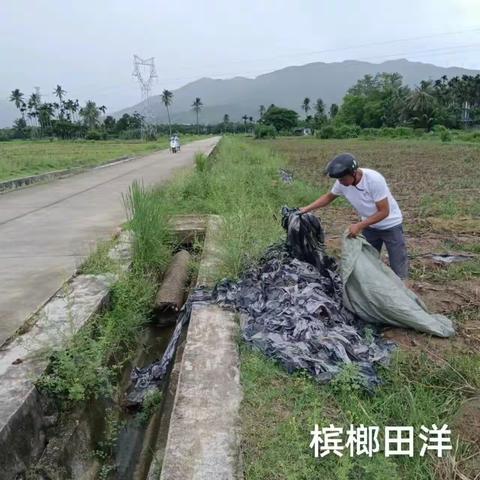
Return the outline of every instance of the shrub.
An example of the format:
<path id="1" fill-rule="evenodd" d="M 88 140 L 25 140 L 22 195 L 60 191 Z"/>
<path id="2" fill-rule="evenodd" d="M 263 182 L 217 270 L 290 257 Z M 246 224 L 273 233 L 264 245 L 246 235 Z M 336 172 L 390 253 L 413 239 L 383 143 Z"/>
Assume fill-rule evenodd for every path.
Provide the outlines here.
<path id="1" fill-rule="evenodd" d="M 335 138 L 343 139 L 350 138 L 357 138 L 361 132 L 361 128 L 359 126 L 353 125 L 340 125 L 336 130 L 336 134 Z"/>
<path id="2" fill-rule="evenodd" d="M 322 139 L 328 139 L 335 138 L 336 130 L 334 129 L 336 128 L 331 125 L 327 125 L 323 127 L 317 132 L 317 137 L 321 138 Z"/>
<path id="3" fill-rule="evenodd" d="M 433 130 L 435 134 L 439 135 L 440 138 L 442 142 L 449 142 L 452 140 L 452 136 L 451 131 L 444 126 L 442 125 L 436 125 Z"/>
<path id="4" fill-rule="evenodd" d="M 459 135 L 459 139 L 463 141 L 467 141 L 476 142 L 480 141 L 480 133 L 479 131 L 476 131 L 472 132 L 461 132 Z"/>
<path id="5" fill-rule="evenodd" d="M 256 139 L 269 138 L 275 138 L 277 133 L 275 127 L 271 125 L 268 125 L 256 124 L 254 133 Z"/>
<path id="6" fill-rule="evenodd" d="M 375 128 L 365 128 L 361 130 L 361 135 L 369 138 L 378 137 L 380 133 L 379 129 Z"/>
<path id="7" fill-rule="evenodd" d="M 85 138 L 88 140 L 102 140 L 106 139 L 106 133 L 95 129 L 90 129 L 86 134 Z"/>
<path id="8" fill-rule="evenodd" d="M 195 156 L 195 167 L 198 172 L 204 172 L 207 170 L 208 166 L 208 157 L 202 153 L 196 153 Z"/>
<path id="9" fill-rule="evenodd" d="M 393 138 L 394 138 L 395 134 L 394 131 L 395 129 L 391 127 L 381 127 L 379 130 L 380 136 L 384 137 Z"/>
<path id="10" fill-rule="evenodd" d="M 8 141 L 13 139 L 13 133 L 11 129 L 0 129 L 0 141 Z"/>
<path id="11" fill-rule="evenodd" d="M 397 137 L 404 138 L 409 138 L 414 136 L 414 132 L 412 128 L 410 127 L 396 127 L 395 129 L 395 133 Z"/>
<path id="12" fill-rule="evenodd" d="M 137 139 L 141 139 L 141 130 L 142 129 L 139 128 L 135 129 L 130 129 L 123 131 L 120 132 L 118 136 L 120 139 L 129 140 Z"/>

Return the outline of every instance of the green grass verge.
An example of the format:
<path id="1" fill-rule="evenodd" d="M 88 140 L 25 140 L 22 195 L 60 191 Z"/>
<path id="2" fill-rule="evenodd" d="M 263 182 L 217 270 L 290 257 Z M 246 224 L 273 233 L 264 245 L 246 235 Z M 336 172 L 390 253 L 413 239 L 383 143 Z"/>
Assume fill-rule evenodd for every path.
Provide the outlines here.
<path id="1" fill-rule="evenodd" d="M 272 361 L 244 346 L 241 350 L 241 379 L 244 390 L 244 399 L 242 405 L 243 429 L 243 449 L 245 464 L 245 478 L 249 480 L 309 480 L 315 478 L 342 480 L 363 479 L 367 480 L 404 479 L 428 480 L 454 478 L 447 463 L 418 455 L 421 446 L 417 438 L 414 458 L 402 456 L 386 458 L 382 451 L 372 456 L 350 456 L 348 450 L 339 458 L 331 454 L 323 458 L 315 459 L 309 445 L 314 425 L 344 427 L 345 433 L 350 425 L 380 426 L 380 449 L 383 426 L 414 426 L 417 435 L 421 426 L 452 424 L 456 410 L 464 399 L 480 388 L 480 361 L 469 355 L 456 355 L 440 366 L 425 355 L 397 355 L 390 368 L 383 370 L 384 385 L 369 396 L 359 386 L 354 372 L 348 368 L 328 386 L 320 386 L 304 374 L 289 375 Z M 476 449 L 463 442 L 456 443 L 458 432 L 453 428 L 454 458 L 468 458 Z M 479 464 L 477 458 L 477 463 L 465 466 L 463 471 L 474 473 Z"/>
<path id="2" fill-rule="evenodd" d="M 160 149 L 168 148 L 169 142 L 168 137 L 162 137 L 152 142 L 119 140 L 103 141 L 68 141 L 58 140 L 54 141 L 40 140 L 35 141 L 27 140 L 19 140 L 7 142 L 0 142 L 0 181 L 76 167 L 96 166 L 121 157 L 148 154 Z M 183 144 L 205 137 L 188 135 L 181 138 Z"/>

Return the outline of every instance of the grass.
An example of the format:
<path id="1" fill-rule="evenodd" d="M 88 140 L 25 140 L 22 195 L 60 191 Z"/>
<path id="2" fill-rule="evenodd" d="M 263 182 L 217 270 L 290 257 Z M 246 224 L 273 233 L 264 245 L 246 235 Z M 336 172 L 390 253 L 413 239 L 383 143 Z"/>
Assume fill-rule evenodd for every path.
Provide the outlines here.
<path id="1" fill-rule="evenodd" d="M 225 227 L 222 234 L 223 248 L 221 254 L 223 267 L 220 276 L 237 277 L 244 268 L 262 255 L 266 246 L 278 240 L 281 234 L 279 219 L 279 211 L 283 204 L 302 206 L 314 193 L 314 189 L 301 181 L 288 186 L 281 182 L 278 170 L 286 161 L 280 156 L 271 154 L 270 149 L 249 145 L 243 141 L 227 137 L 222 142 L 214 161 L 208 161 L 198 156 L 194 175 L 186 172 L 164 187 L 151 191 L 144 191 L 138 185 L 133 187 L 131 197 L 133 202 L 129 207 L 132 212 L 137 212 L 133 219 L 139 233 L 136 245 L 136 258 L 163 266 L 168 255 L 168 243 L 165 238 L 164 227 L 172 215 L 188 213 L 209 214 L 218 214 L 225 218 Z"/>
<path id="2" fill-rule="evenodd" d="M 163 270 L 176 246 L 165 227 L 172 215 L 186 213 L 209 213 L 222 215 L 226 220 L 223 232 L 222 276 L 238 277 L 245 268 L 257 260 L 267 246 L 281 237 L 278 215 L 281 205 L 302 206 L 318 197 L 330 184 L 321 173 L 325 162 L 333 153 L 344 150 L 359 152 L 362 163 L 384 172 L 404 210 L 409 239 L 415 232 L 419 250 L 431 232 L 452 239 L 448 229 L 456 219 L 442 217 L 443 208 L 429 213 L 441 227 L 432 231 L 435 222 L 425 223 L 421 195 L 436 195 L 439 184 L 450 179 L 452 188 L 468 184 L 468 177 L 474 178 L 474 163 L 466 160 L 455 176 L 447 175 L 462 158 L 478 158 L 479 148 L 462 145 L 437 145 L 432 142 L 360 141 L 326 141 L 295 139 L 259 142 L 226 137 L 222 142 L 214 159 L 198 156 L 194 173 L 182 172 L 170 183 L 155 190 L 146 190 L 134 184 L 124 202 L 130 214 L 129 226 L 135 233 L 133 271 L 117 284 L 113 293 L 112 310 L 99 317 L 88 331 L 58 361 L 57 375 L 65 370 L 70 383 L 58 382 L 55 375 L 50 376 L 52 389 L 69 398 L 84 398 L 110 386 L 112 369 L 103 372 L 104 365 L 121 365 L 121 360 L 132 347 L 148 315 L 156 279 Z M 454 451 L 447 461 L 418 456 L 419 447 L 414 458 L 398 457 L 386 458 L 381 452 L 370 458 L 344 456 L 340 459 L 331 456 L 316 460 L 308 446 L 314 424 L 344 426 L 363 424 L 368 426 L 413 425 L 417 432 L 421 424 L 455 425 L 455 414 L 462 402 L 480 390 L 480 354 L 453 350 L 442 352 L 440 361 L 431 360 L 440 354 L 420 349 L 402 352 L 394 359 L 391 367 L 382 371 L 383 385 L 370 396 L 359 387 L 355 371 L 348 367 L 330 386 L 320 386 L 304 373 L 289 375 L 272 361 L 241 344 L 241 381 L 245 392 L 241 406 L 245 480 L 309 480 L 315 478 L 355 480 L 472 478 L 480 470 L 478 445 L 465 442 L 463 429 L 454 427 Z M 321 214 L 330 237 L 343 230 L 353 216 L 349 207 L 344 201 Z M 472 278 L 478 275 L 476 263 L 466 263 L 435 272 L 425 267 L 423 275 L 438 283 L 460 278 Z M 471 223 L 464 223 L 468 240 L 457 243 L 475 251 L 477 243 L 471 240 L 470 224 L 476 228 L 476 220 L 467 204 L 460 204 L 461 215 L 466 215 Z M 296 181 L 288 186 L 279 180 L 278 169 L 288 164 L 295 171 Z M 458 322 L 466 325 L 480 315 L 478 308 L 457 314 Z M 108 265 L 101 255 L 90 262 L 87 271 L 95 271 Z M 87 383 L 75 382 L 80 370 Z"/>
<path id="3" fill-rule="evenodd" d="M 290 186 L 279 181 L 278 169 L 285 161 L 279 156 L 271 155 L 269 150 L 250 146 L 233 139 L 224 139 L 214 161 L 198 157 L 194 174 L 185 172 L 167 185 L 155 190 L 144 190 L 140 184 L 133 184 L 124 201 L 129 217 L 128 227 L 134 232 L 134 253 L 132 271 L 122 275 L 113 288 L 111 307 L 72 339 L 66 350 L 54 352 L 49 373 L 41 379 L 39 385 L 57 397 L 66 405 L 110 392 L 115 384 L 116 375 L 133 350 L 149 315 L 158 279 L 166 268 L 176 245 L 167 228 L 169 217 L 181 213 L 211 213 L 223 215 L 228 226 L 223 233 L 223 275 L 235 277 L 250 263 L 262 254 L 266 246 L 278 239 L 281 232 L 277 216 L 281 204 L 302 204 L 313 193 L 302 181 Z M 106 255 L 111 243 L 107 242 L 89 257 L 81 269 L 82 273 L 120 272 Z"/>
<path id="4" fill-rule="evenodd" d="M 81 266 L 78 272 L 80 274 L 90 274 L 95 275 L 107 273 L 120 273 L 120 268 L 117 262 L 110 258 L 108 255 L 109 250 L 114 246 L 115 242 L 114 240 L 105 241 L 99 242 L 94 252 L 90 254 Z"/>
<path id="5" fill-rule="evenodd" d="M 241 381 L 245 391 L 242 407 L 245 475 L 246 480 L 279 480 L 323 478 L 328 479 L 473 479 L 480 469 L 479 446 L 466 441 L 466 431 L 455 424 L 456 414 L 462 402 L 478 394 L 480 387 L 480 355 L 477 350 L 447 348 L 444 344 L 440 352 L 419 348 L 400 352 L 389 368 L 382 371 L 383 386 L 370 396 L 358 388 L 354 372 L 347 370 L 330 385 L 320 386 L 303 374 L 289 375 L 272 361 L 242 345 Z M 316 139 L 283 138 L 272 141 L 262 141 L 262 148 L 269 147 L 274 155 L 284 155 L 296 177 L 304 180 L 317 187 L 308 202 L 312 201 L 331 186 L 331 180 L 322 175 L 324 166 L 337 152 L 350 151 L 359 156 L 361 165 L 379 170 L 385 175 L 404 213 L 408 242 L 416 253 L 442 252 L 453 240 L 455 252 L 478 252 L 478 243 L 474 240 L 480 226 L 478 203 L 480 188 L 474 183 L 476 165 L 480 164 L 480 150 L 478 146 L 458 143 L 445 145 L 437 142 L 383 140 L 336 140 L 320 141 Z M 419 457 L 419 444 L 415 448 L 416 456 L 386 458 L 381 452 L 370 458 L 344 456 L 340 459 L 331 455 L 321 459 L 315 459 L 309 447 L 310 433 L 316 423 L 323 427 L 332 424 L 346 428 L 351 424 L 378 425 L 382 428 L 388 425 L 413 425 L 417 433 L 420 426 L 446 423 L 453 427 L 454 452 L 445 461 L 432 456 Z M 443 285 L 455 281 L 472 282 L 480 277 L 479 260 L 474 258 L 468 262 L 441 267 L 414 261 L 412 271 L 414 279 Z M 338 249 L 338 238 L 356 216 L 347 202 L 337 202 L 320 213 L 332 250 Z M 466 306 L 455 314 L 458 324 L 470 328 L 480 316 L 479 307 Z M 464 236 L 457 240 L 456 232 Z"/>
<path id="6" fill-rule="evenodd" d="M 20 140 L 5 142 L 0 142 L 0 181 L 48 172 L 76 167 L 87 167 L 99 165 L 121 157 L 142 155 L 151 153 L 157 150 L 169 148 L 169 141 L 167 137 L 162 137 L 152 142 L 119 140 L 97 141 L 80 140 L 76 141 Z M 182 137 L 182 143 L 186 143 L 202 137 L 187 135 Z"/>
<path id="7" fill-rule="evenodd" d="M 244 467 L 246 480 L 291 479 L 450 479 L 455 471 L 468 475 L 476 471 L 478 456 L 467 459 L 479 451 L 462 439 L 462 433 L 455 431 L 454 440 L 460 438 L 448 464 L 432 457 L 421 458 L 417 455 L 413 458 L 398 457 L 386 458 L 380 453 L 371 458 L 353 457 L 314 459 L 309 448 L 310 432 L 315 423 L 348 427 L 349 423 L 371 425 L 413 425 L 417 430 L 423 425 L 451 423 L 460 404 L 479 388 L 480 356 L 469 353 L 452 353 L 438 365 L 425 355 L 417 352 L 407 352 L 398 356 L 390 368 L 383 371 L 384 385 L 370 397 L 359 387 L 354 373 L 348 370 L 329 386 L 320 386 L 304 374 L 289 375 L 273 362 L 241 345 L 241 379 L 244 391 L 242 407 Z M 171 215 L 185 213 L 210 213 L 222 215 L 226 220 L 223 232 L 222 276 L 236 277 L 262 254 L 266 246 L 281 238 L 277 212 L 283 203 L 295 206 L 306 205 L 330 186 L 321 173 L 324 160 L 334 151 L 355 150 L 357 145 L 368 153 L 369 165 L 381 169 L 385 167 L 394 180 L 395 189 L 404 192 L 404 182 L 410 180 L 417 163 L 408 161 L 413 147 L 416 155 L 425 155 L 424 149 L 440 165 L 429 165 L 429 171 L 446 173 L 442 161 L 453 163 L 449 155 L 460 156 L 456 149 L 437 160 L 439 145 L 424 143 L 411 146 L 385 141 L 353 142 L 345 147 L 344 142 L 323 142 L 285 139 L 263 142 L 224 138 L 214 161 L 197 158 L 195 173 L 181 175 L 166 187 L 153 191 L 144 191 L 137 185 L 132 192 L 133 204 L 131 210 L 140 214 L 137 231 L 142 232 L 137 243 L 137 254 L 144 264 L 152 261 L 161 268 L 169 254 L 164 226 Z M 353 217 L 347 204 L 341 202 L 321 216 L 333 232 L 341 232 Z M 416 198 L 406 202 L 407 227 L 418 222 L 423 228 L 417 183 L 406 191 L 415 192 Z M 449 266 L 450 277 L 439 271 L 435 280 L 472 277 L 477 270 L 469 264 Z M 289 162 L 298 180 L 286 186 L 278 179 L 278 170 Z M 441 177 L 427 177 L 424 194 L 434 193 Z M 458 185 L 470 176 L 469 163 L 452 181 Z M 478 151 L 468 146 L 466 155 L 476 155 Z M 464 215 L 472 214 L 465 205 Z M 431 279 L 434 273 L 427 271 Z"/>
<path id="8" fill-rule="evenodd" d="M 130 354 L 136 349 L 141 332 L 147 321 L 156 290 L 153 278 L 142 272 L 133 271 L 121 277 L 112 287 L 110 308 L 98 316 L 72 338 L 66 348 L 51 353 L 51 361 L 47 373 L 41 377 L 37 386 L 50 394 L 59 401 L 61 408 L 68 408 L 75 403 L 105 395 L 112 395 L 116 381 L 124 363 L 128 360 Z"/>
<path id="9" fill-rule="evenodd" d="M 455 478 L 442 476 L 443 464 L 429 457 L 423 458 L 418 455 L 420 444 L 417 438 L 414 457 L 386 457 L 382 451 L 370 458 L 363 456 L 349 456 L 347 451 L 341 459 L 331 455 L 315 460 L 309 447 L 313 425 L 343 427 L 346 431 L 350 425 L 380 426 L 380 438 L 384 426 L 413 425 L 417 434 L 421 426 L 453 424 L 455 413 L 465 396 L 480 388 L 480 363 L 469 355 L 455 357 L 440 367 L 435 365 L 424 355 L 407 356 L 399 354 L 390 367 L 383 372 L 384 385 L 371 395 L 356 387 L 355 376 L 348 368 L 329 386 L 320 386 L 303 374 L 289 375 L 272 361 L 244 346 L 241 350 L 242 368 L 241 379 L 244 390 L 244 400 L 242 406 L 243 428 L 243 449 L 245 464 L 245 478 L 252 480 L 308 480 L 313 478 L 382 480 L 387 479 L 439 479 Z M 467 457 L 476 449 L 462 443 L 457 453 Z M 474 474 L 477 463 L 466 467 L 468 473 Z"/>

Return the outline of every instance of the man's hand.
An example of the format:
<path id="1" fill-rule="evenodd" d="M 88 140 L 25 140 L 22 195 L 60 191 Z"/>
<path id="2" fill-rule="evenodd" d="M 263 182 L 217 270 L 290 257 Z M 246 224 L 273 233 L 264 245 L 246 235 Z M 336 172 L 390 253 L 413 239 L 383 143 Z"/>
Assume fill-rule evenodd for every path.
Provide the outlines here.
<path id="1" fill-rule="evenodd" d="M 364 225 L 360 222 L 358 223 L 357 223 L 350 225 L 349 230 L 348 237 L 353 238 L 357 237 L 360 233 L 361 234 L 364 228 Z"/>

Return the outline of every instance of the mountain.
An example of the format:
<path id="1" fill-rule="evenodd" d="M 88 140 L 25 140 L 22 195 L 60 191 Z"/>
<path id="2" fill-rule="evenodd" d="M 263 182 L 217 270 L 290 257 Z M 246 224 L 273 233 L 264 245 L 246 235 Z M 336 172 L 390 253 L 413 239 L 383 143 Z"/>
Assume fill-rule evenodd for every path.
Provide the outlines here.
<path id="1" fill-rule="evenodd" d="M 205 123 L 217 123 L 222 121 L 224 114 L 229 114 L 231 121 L 240 121 L 244 114 L 258 118 L 259 104 L 268 107 L 271 103 L 293 109 L 301 113 L 300 105 L 305 97 L 309 97 L 313 104 L 319 96 L 328 106 L 332 103 L 340 103 L 347 90 L 366 74 L 375 74 L 379 72 L 399 73 L 404 77 L 404 82 L 411 86 L 417 85 L 422 80 L 437 79 L 445 75 L 451 77 L 461 75 L 477 75 L 480 71 L 454 67 L 440 67 L 435 65 L 399 59 L 377 64 L 351 60 L 333 63 L 316 62 L 300 66 L 291 66 L 250 79 L 242 77 L 227 79 L 202 78 L 173 91 L 174 95 L 171 111 L 172 122 L 185 123 L 195 123 L 195 115 L 190 106 L 196 97 L 200 97 L 204 106 L 200 114 L 200 122 Z M 126 113 L 132 114 L 136 111 L 157 122 L 167 122 L 167 114 L 158 94 L 143 102 L 115 113 L 117 118 Z"/>

